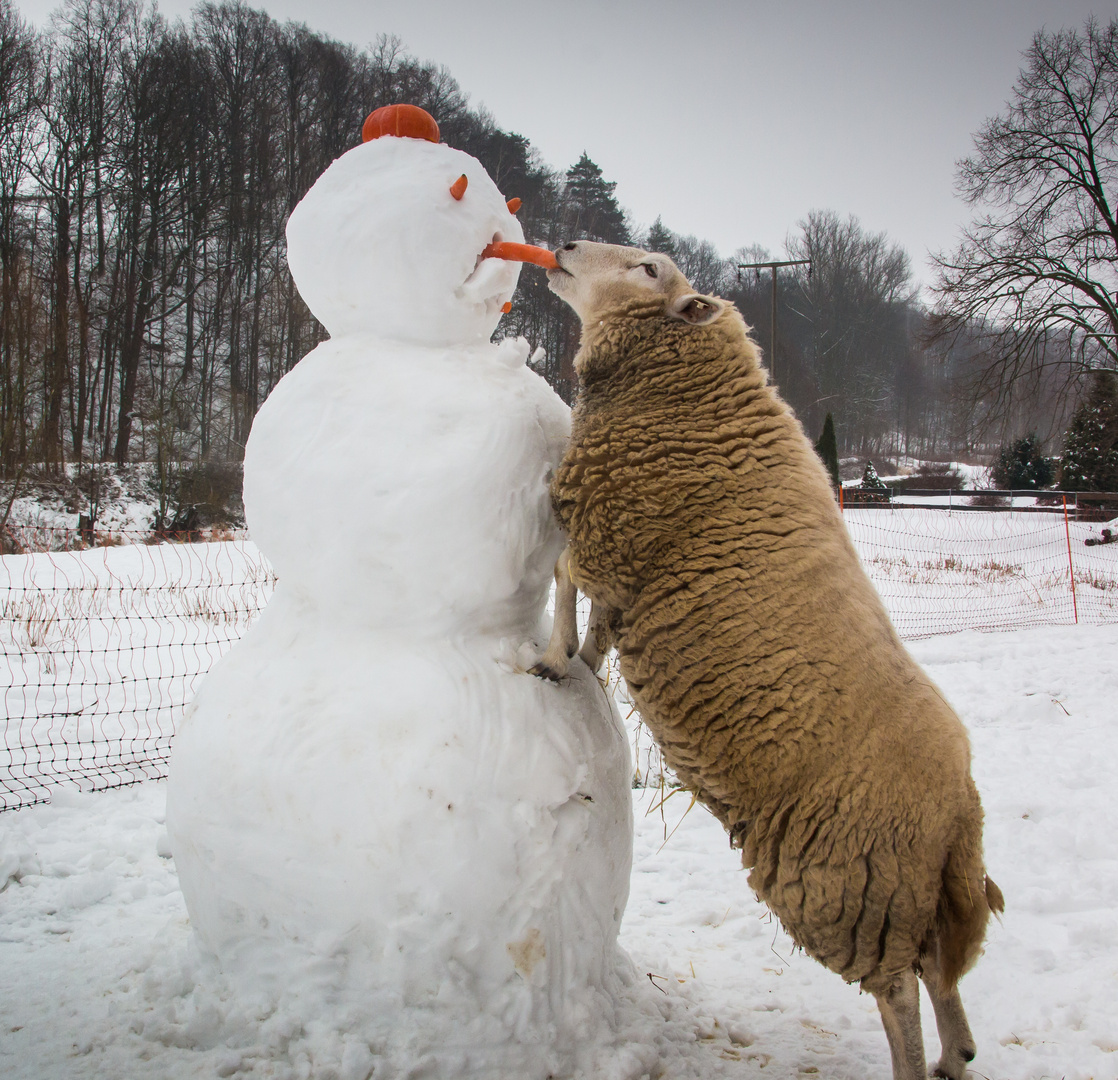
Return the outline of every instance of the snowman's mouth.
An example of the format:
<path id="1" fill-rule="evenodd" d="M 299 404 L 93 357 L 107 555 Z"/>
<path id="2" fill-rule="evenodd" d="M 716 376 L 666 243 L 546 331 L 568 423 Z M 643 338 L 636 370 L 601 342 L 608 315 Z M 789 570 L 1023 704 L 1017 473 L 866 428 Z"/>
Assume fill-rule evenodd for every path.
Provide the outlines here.
<path id="1" fill-rule="evenodd" d="M 500 261 L 491 259 L 485 254 L 485 248 L 502 241 L 502 236 L 500 232 L 495 232 L 491 241 L 476 256 L 474 267 L 464 280 L 461 288 L 469 289 L 479 283 L 478 279 L 489 275 L 479 273 L 483 267 Z"/>
<path id="2" fill-rule="evenodd" d="M 491 241 L 477 254 L 473 270 L 466 280 L 469 281 L 477 272 L 483 263 L 491 257 L 486 254 L 486 250 L 493 245 L 503 242 L 503 235 L 498 231 L 493 234 Z"/>
<path id="3" fill-rule="evenodd" d="M 504 260 L 487 257 L 483 250 L 476 257 L 474 267 L 456 291 L 459 297 L 475 304 L 481 304 L 496 311 L 509 292 L 509 280 Z M 490 243 L 485 246 L 501 242 L 501 234 L 497 232 Z"/>

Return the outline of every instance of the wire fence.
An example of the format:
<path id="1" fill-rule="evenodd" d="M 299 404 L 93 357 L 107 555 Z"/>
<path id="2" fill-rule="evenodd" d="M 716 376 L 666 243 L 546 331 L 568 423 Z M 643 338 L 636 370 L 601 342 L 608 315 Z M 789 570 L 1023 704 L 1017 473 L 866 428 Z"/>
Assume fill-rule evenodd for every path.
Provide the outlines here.
<path id="1" fill-rule="evenodd" d="M 964 630 L 1007 630 L 1035 626 L 1118 621 L 1118 541 L 1118 535 L 1097 520 L 1118 508 L 1118 495 L 1110 496 L 1111 503 L 1091 497 L 1047 493 L 1043 498 L 1021 492 L 940 493 L 906 493 L 878 504 L 844 501 L 844 519 L 864 565 L 884 601 L 902 638 L 913 639 Z"/>
<path id="2" fill-rule="evenodd" d="M 244 534 L 227 534 L 221 542 L 148 542 L 146 534 L 99 534 L 96 547 L 74 530 L 8 529 L 10 542 L 24 553 L 0 557 L 0 701 L 3 707 L 3 738 L 0 742 L 0 811 L 49 801 L 51 788 L 61 782 L 93 791 L 165 775 L 173 735 L 200 678 L 241 635 L 271 595 L 276 579 L 266 559 Z M 1118 543 L 1108 543 L 1109 532 L 1073 504 L 1065 516 L 1062 505 L 1041 506 L 1034 497 L 979 511 L 955 496 L 939 495 L 880 504 L 844 506 L 844 518 L 863 562 L 881 594 L 902 637 L 913 638 L 964 630 L 1118 621 Z"/>
<path id="3" fill-rule="evenodd" d="M 268 600 L 276 580 L 267 561 L 243 534 L 217 543 L 144 543 L 141 534 L 114 533 L 100 537 L 108 546 L 85 548 L 77 531 L 33 529 L 12 536 L 25 551 L 36 544 L 49 549 L 0 558 L 0 700 L 3 706 L 3 739 L 0 745 L 0 811 L 48 801 L 52 785 L 65 781 L 91 791 L 164 776 L 175 728 L 200 678 L 239 637 Z"/>

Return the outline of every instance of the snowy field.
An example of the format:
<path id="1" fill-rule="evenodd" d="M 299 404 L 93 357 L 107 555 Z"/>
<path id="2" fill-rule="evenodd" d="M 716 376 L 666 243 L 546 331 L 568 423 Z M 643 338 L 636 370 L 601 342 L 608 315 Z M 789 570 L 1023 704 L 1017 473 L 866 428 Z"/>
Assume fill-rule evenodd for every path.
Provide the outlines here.
<path id="1" fill-rule="evenodd" d="M 991 1080 L 1101 1080 L 1118 1075 L 1118 810 L 1112 782 L 1118 743 L 1113 704 L 1118 678 L 1118 626 L 1031 629 L 1012 633 L 966 633 L 918 641 L 912 648 L 966 720 L 973 736 L 975 775 L 986 805 L 989 868 L 1008 898 L 1004 923 L 992 925 L 986 955 L 962 985 L 979 1048 L 972 1075 Z M 185 910 L 162 828 L 164 785 L 152 782 L 103 794 L 57 794 L 53 804 L 0 816 L 0 1018 L 0 1075 L 10 1080 L 93 1078 L 363 1077 L 359 1062 L 316 1069 L 314 1033 L 276 1029 L 266 1016 L 247 1016 L 196 983 L 202 962 L 192 953 Z M 678 1078 L 826 1076 L 846 1080 L 889 1076 L 888 1052 L 873 1002 L 800 953 L 753 899 L 720 827 L 681 791 L 660 807 L 657 790 L 635 791 L 638 829 L 631 895 L 621 937 L 637 971 L 623 1025 L 648 1075 Z M 934 1024 L 926 1011 L 928 1056 L 936 1054 Z"/>
<path id="2" fill-rule="evenodd" d="M 311 1077 L 366 1080 L 369 1053 L 234 1003 L 196 953 L 163 827 L 164 785 L 158 781 L 90 795 L 56 783 L 68 771 L 85 788 L 105 783 L 110 771 L 139 777 L 159 765 L 194 676 L 234 641 L 273 587 L 270 571 L 250 543 L 112 548 L 3 558 L 5 759 L 10 774 L 48 784 L 54 801 L 0 817 L 0 1078 Z M 1100 527 L 1026 514 L 942 513 L 910 509 L 847 512 L 862 557 L 902 631 L 915 638 L 956 624 L 1027 626 L 1014 632 L 966 632 L 914 640 L 911 646 L 971 728 L 976 776 L 986 806 L 988 867 L 1008 898 L 1004 922 L 991 928 L 986 956 L 962 984 L 979 1047 L 972 1076 L 992 1080 L 1118 1077 L 1118 810 L 1111 775 L 1118 748 L 1113 701 L 1118 679 L 1118 545 L 1084 546 Z M 634 970 L 618 1022 L 616 1067 L 602 1079 L 889 1076 L 888 1052 L 874 1002 L 799 953 L 751 894 L 722 829 L 685 792 L 635 790 L 637 829 L 632 891 L 621 936 Z M 638 770 L 646 778 L 659 772 L 646 736 L 631 726 Z M 1078 626 L 1030 626 L 1073 619 L 1068 552 L 1077 585 Z M 938 1051 L 929 1009 L 924 1027 L 930 1061 Z"/>
<path id="3" fill-rule="evenodd" d="M 865 567 L 886 604 L 901 636 L 907 639 L 968 629 L 997 630 L 1076 622 L 1096 623 L 1118 621 L 1118 544 L 1092 544 L 1104 526 L 1082 521 L 1066 521 L 1062 513 L 1024 511 L 934 510 L 925 505 L 898 505 L 881 509 L 847 509 L 843 515 Z"/>

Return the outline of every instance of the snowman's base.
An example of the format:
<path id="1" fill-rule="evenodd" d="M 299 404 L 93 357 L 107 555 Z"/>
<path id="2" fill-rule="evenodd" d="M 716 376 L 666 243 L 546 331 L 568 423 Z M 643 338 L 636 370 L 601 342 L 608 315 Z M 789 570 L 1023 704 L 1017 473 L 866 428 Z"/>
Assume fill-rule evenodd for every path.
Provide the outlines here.
<path id="1" fill-rule="evenodd" d="M 450 987 L 440 1000 L 412 1006 L 371 993 L 367 995 L 354 986 L 338 989 L 336 969 L 328 979 L 323 964 L 312 961 L 304 968 L 291 966 L 289 988 L 276 999 L 267 998 L 251 986 L 237 986 L 211 966 L 209 984 L 200 986 L 195 995 L 224 997 L 224 1009 L 252 1013 L 263 1042 L 273 1044 L 263 1056 L 282 1065 L 290 1062 L 300 1076 L 300 1062 L 308 1076 L 357 1080 L 400 1080 L 419 1077 L 441 1080 L 537 1080 L 630 1075 L 606 1066 L 620 1053 L 619 1015 L 631 1010 L 624 991 L 635 982 L 630 961 L 618 950 L 605 987 L 570 991 L 566 1000 L 533 1010 L 528 1002 L 507 1001 L 505 1015 L 495 1015 L 498 1002 L 481 1002 L 463 986 Z"/>
<path id="2" fill-rule="evenodd" d="M 358 996 L 323 990 L 311 972 L 293 971 L 290 986 L 275 998 L 249 986 L 237 986 L 192 944 L 185 957 L 177 949 L 154 960 L 146 972 L 152 1007 L 143 1017 L 142 1037 L 187 1051 L 208 1052 L 219 1076 L 266 1077 L 276 1080 L 576 1080 L 638 1080 L 642 1077 L 691 1074 L 679 1051 L 691 1052 L 700 1015 L 690 1002 L 652 987 L 621 950 L 616 950 L 606 987 L 581 997 L 565 1023 L 509 1026 L 490 1017 L 470 1016 L 439 1006 L 394 1008 L 380 1014 Z"/>
<path id="3" fill-rule="evenodd" d="M 214 956 L 238 999 L 278 1011 L 300 1026 L 354 1032 L 381 1059 L 432 1060 L 430 1070 L 398 1075 L 461 1077 L 562 1075 L 561 1058 L 609 1035 L 617 964 L 617 935 L 628 892 L 632 835 L 629 749 L 622 725 L 601 685 L 580 662 L 561 686 L 513 669 L 505 641 L 487 636 L 402 643 L 399 638 L 312 623 L 312 616 L 297 617 L 287 593 L 280 591 L 238 646 L 212 669 L 178 735 L 168 790 L 168 828 L 191 921 L 203 950 Z"/>

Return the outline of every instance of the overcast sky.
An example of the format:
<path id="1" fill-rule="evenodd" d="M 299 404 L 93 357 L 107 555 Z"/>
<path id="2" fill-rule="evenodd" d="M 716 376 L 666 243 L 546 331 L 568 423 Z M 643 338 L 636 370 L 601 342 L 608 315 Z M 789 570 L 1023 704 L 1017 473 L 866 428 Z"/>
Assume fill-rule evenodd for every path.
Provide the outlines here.
<path id="1" fill-rule="evenodd" d="M 256 3 L 280 20 L 297 20 L 338 39 L 364 47 L 381 33 L 396 34 L 414 56 L 446 65 L 476 106 L 485 105 L 500 126 L 528 137 L 549 165 L 566 169 L 585 150 L 617 184 L 617 198 L 641 227 L 660 215 L 668 228 L 712 241 L 724 255 L 756 242 L 778 255 L 799 219 L 814 208 L 856 215 L 869 230 L 883 230 L 909 250 L 918 278 L 928 280 L 927 252 L 952 246 L 970 211 L 954 194 L 954 162 L 970 151 L 972 133 L 1007 100 L 1030 38 L 1039 28 L 1081 27 L 1092 12 L 1104 22 L 1118 15 L 1118 0 L 927 0 L 922 4 L 863 0 L 399 0 L 266 0 Z M 50 0 L 15 0 L 25 17 L 41 25 L 57 4 Z M 160 9 L 169 16 L 188 14 L 192 0 L 161 0 Z"/>

